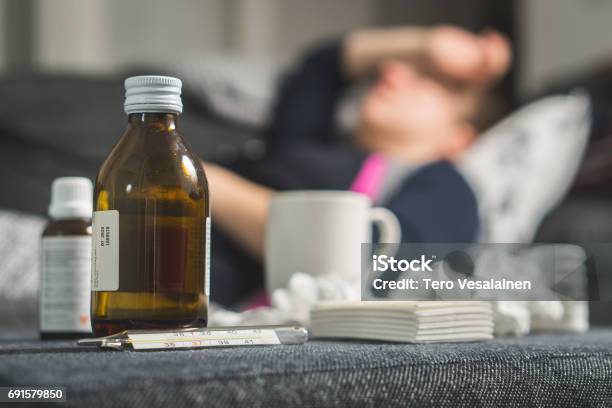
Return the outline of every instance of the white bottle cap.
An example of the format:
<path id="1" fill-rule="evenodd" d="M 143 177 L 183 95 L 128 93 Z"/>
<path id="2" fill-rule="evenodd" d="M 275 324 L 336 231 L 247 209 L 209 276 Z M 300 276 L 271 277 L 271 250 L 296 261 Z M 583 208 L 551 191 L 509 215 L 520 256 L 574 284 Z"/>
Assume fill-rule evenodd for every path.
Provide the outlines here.
<path id="1" fill-rule="evenodd" d="M 78 218 L 92 218 L 93 185 L 90 179 L 82 177 L 62 177 L 54 180 L 52 184 L 51 193 L 51 203 L 48 210 L 49 216 L 55 219 Z"/>
<path id="2" fill-rule="evenodd" d="M 165 76 L 136 76 L 125 79 L 125 100 L 124 109 L 127 114 L 135 113 L 154 112 L 182 113 L 182 107 L 181 95 L 182 81 L 176 78 Z"/>

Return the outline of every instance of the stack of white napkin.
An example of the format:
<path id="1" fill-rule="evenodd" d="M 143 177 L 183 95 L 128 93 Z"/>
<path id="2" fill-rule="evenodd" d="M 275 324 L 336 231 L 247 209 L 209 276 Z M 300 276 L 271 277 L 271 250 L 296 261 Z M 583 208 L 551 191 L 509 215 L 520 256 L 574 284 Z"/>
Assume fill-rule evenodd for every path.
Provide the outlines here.
<path id="1" fill-rule="evenodd" d="M 487 302 L 410 302 L 400 301 L 336 302 L 319 302 L 312 308 L 310 325 L 312 337 L 365 339 L 385 341 L 419 343 L 452 342 L 486 340 L 493 339 L 493 323 L 491 305 Z"/>

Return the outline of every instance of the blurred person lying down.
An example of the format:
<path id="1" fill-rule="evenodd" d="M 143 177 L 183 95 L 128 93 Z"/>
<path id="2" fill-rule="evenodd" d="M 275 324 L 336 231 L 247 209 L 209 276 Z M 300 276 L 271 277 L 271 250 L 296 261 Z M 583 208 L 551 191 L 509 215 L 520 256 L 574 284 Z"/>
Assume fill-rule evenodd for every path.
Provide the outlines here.
<path id="1" fill-rule="evenodd" d="M 261 261 L 269 200 L 276 190 L 315 189 L 352 190 L 366 194 L 376 203 L 393 211 L 401 223 L 403 242 L 470 242 L 476 238 L 478 227 L 478 205 L 475 195 L 453 164 L 471 144 L 475 137 L 481 95 L 508 70 L 511 58 L 510 46 L 504 37 L 493 31 L 473 34 L 458 28 L 442 26 L 433 28 L 362 29 L 349 33 L 338 41 L 327 43 L 308 52 L 300 63 L 285 79 L 280 88 L 274 115 L 267 131 L 268 152 L 262 160 L 240 162 L 228 169 L 211 163 L 204 164 L 209 179 L 215 224 L 212 264 L 213 300 L 225 305 L 235 304 L 262 285 Z M 338 137 L 334 119 L 339 100 L 350 84 L 371 76 L 375 80 L 361 101 L 357 129 L 349 138 Z M 384 175 L 367 187 L 358 182 L 373 165 L 384 168 Z"/>

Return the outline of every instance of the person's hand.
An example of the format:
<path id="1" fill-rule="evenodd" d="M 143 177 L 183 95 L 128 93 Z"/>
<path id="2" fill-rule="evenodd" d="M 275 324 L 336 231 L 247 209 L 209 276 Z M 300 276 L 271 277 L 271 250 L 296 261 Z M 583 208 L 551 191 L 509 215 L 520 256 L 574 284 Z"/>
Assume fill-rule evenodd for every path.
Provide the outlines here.
<path id="1" fill-rule="evenodd" d="M 512 53 L 510 43 L 501 33 L 490 29 L 475 34 L 458 27 L 445 25 L 428 29 L 422 37 L 422 49 L 407 54 L 403 60 L 421 75 L 436 81 L 450 92 L 460 109 L 463 118 L 470 120 L 477 116 L 481 106 L 483 96 L 492 85 L 505 75 L 512 65 Z"/>
<path id="2" fill-rule="evenodd" d="M 425 37 L 423 49 L 423 60 L 419 62 L 424 70 L 433 75 L 437 75 L 443 81 L 461 82 L 472 85 L 485 85 L 498 79 L 507 72 L 511 64 L 511 51 L 509 41 L 497 31 L 491 30 L 486 30 L 479 34 L 474 34 L 460 28 L 451 26 L 440 26 L 430 30 Z"/>

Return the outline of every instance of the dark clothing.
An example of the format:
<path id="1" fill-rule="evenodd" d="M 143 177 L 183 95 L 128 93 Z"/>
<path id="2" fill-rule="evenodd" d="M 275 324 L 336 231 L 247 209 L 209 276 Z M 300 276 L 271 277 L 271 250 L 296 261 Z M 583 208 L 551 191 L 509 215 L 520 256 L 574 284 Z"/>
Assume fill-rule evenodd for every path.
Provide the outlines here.
<path id="1" fill-rule="evenodd" d="M 340 65 L 341 43 L 335 42 L 308 53 L 298 68 L 286 77 L 280 89 L 272 123 L 267 131 L 268 153 L 263 160 L 256 162 L 240 162 L 232 168 L 247 178 L 278 190 L 321 189 L 348 190 L 355 178 L 367 154 L 346 143 L 334 127 L 334 118 L 339 99 L 349 84 L 342 74 Z M 473 192 L 452 164 L 443 160 L 423 167 L 404 180 L 399 189 L 385 205 L 397 215 L 402 227 L 402 241 L 407 242 L 471 242 L 476 238 L 478 223 L 477 203 Z M 254 283 L 252 269 L 261 267 L 247 256 L 229 257 L 225 255 L 213 257 L 213 282 L 225 282 L 218 285 L 214 283 L 213 299 L 225 304 L 231 304 L 246 294 L 244 282 L 247 275 L 250 284 Z M 221 247 L 214 243 L 220 251 L 228 250 L 230 244 L 224 240 Z M 223 286 L 232 282 L 241 282 L 242 288 Z"/>

